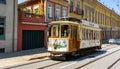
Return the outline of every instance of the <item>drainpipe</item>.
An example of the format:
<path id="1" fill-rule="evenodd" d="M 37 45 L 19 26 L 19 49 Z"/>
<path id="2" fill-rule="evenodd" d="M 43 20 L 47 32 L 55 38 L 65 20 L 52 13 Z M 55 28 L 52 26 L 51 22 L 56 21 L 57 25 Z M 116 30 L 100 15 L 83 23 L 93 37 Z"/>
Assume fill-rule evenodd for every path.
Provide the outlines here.
<path id="1" fill-rule="evenodd" d="M 46 37 L 45 35 L 46 39 L 46 47 L 45 47 L 47 50 L 48 46 L 48 32 L 47 34 L 48 28 L 48 23 L 46 17 L 47 19 L 46 11 L 47 13 L 47 0 L 44 0 L 44 15 L 45 19 L 44 23 L 46 24 L 46 31 L 45 29 Z"/>
<path id="2" fill-rule="evenodd" d="M 15 44 L 14 46 L 15 41 L 14 43 L 15 31 L 15 2 L 17 1 L 13 0 L 13 30 L 12 43 L 12 52 L 14 52 L 15 47 L 14 49 Z"/>

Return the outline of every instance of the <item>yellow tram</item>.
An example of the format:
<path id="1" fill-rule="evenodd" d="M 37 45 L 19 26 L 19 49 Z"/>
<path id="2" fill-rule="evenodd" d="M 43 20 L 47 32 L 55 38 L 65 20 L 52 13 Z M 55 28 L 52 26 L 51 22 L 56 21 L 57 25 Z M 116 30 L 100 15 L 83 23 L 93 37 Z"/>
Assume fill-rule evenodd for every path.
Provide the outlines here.
<path id="1" fill-rule="evenodd" d="M 84 20 L 82 20 L 78 22 L 68 21 L 54 21 L 50 23 L 49 24 L 48 35 L 49 33 L 48 40 L 48 50 L 51 54 L 51 57 L 64 57 L 65 60 L 68 56 L 69 55 L 75 56 L 78 55 L 82 54 L 88 51 L 88 50 L 92 50 L 93 51 L 97 49 L 100 49 L 101 48 L 102 40 L 101 30 L 98 25 Z"/>

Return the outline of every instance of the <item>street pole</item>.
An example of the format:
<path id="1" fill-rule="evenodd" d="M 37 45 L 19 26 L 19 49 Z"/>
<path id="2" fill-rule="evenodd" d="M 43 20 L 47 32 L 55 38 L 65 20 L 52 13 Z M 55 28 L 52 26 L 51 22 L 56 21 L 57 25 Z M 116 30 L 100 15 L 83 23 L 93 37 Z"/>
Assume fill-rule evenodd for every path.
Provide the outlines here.
<path id="1" fill-rule="evenodd" d="M 112 12 L 114 11 L 111 11 L 110 16 L 110 38 L 112 38 Z M 113 9 L 112 8 L 112 10 L 113 10 Z"/>

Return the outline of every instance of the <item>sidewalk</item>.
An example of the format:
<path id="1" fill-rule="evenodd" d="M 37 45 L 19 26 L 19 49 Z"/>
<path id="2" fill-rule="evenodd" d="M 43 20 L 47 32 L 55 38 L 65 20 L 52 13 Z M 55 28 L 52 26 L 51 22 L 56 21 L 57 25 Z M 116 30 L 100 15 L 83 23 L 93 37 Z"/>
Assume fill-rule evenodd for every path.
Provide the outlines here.
<path id="1" fill-rule="evenodd" d="M 41 49 L 37 49 L 24 51 L 12 53 L 1 53 L 0 56 L 0 68 L 8 66 L 14 65 L 25 62 L 35 59 L 38 59 L 43 58 L 49 56 L 49 54 L 45 48 L 39 48 Z"/>
<path id="2" fill-rule="evenodd" d="M 112 44 L 102 44 L 102 47 L 110 46 Z"/>

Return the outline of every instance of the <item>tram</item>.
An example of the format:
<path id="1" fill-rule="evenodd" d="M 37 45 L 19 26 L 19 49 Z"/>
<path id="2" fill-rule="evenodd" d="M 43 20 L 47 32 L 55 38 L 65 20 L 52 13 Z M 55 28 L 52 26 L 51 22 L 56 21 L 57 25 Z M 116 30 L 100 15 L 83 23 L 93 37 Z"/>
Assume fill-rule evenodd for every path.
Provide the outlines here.
<path id="1" fill-rule="evenodd" d="M 50 52 L 51 56 L 50 56 L 51 58 L 60 57 L 64 58 L 66 60 L 70 56 L 74 56 L 83 54 L 88 51 L 94 51 L 98 49 L 101 49 L 102 41 L 102 31 L 99 26 L 100 25 L 94 24 L 96 23 L 89 22 L 85 20 L 81 20 L 76 22 L 74 21 L 64 20 L 66 21 L 63 20 L 59 21 L 54 21 L 50 23 L 49 22 L 48 29 L 48 51 Z"/>

